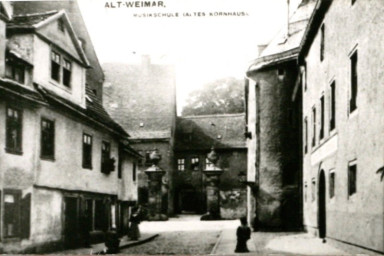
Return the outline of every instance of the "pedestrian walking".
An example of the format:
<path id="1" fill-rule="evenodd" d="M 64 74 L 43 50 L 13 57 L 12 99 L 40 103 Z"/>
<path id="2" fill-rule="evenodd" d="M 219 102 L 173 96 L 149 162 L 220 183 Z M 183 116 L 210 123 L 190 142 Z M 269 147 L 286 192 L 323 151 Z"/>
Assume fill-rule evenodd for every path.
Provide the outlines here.
<path id="1" fill-rule="evenodd" d="M 251 236 L 251 230 L 248 226 L 246 217 L 241 217 L 243 218 L 240 218 L 241 225 L 238 227 L 236 232 L 237 238 L 237 243 L 235 251 L 236 253 L 249 252 L 248 248 L 247 247 L 247 240 L 249 240 Z"/>
<path id="2" fill-rule="evenodd" d="M 141 210 L 140 206 L 135 206 L 134 208 L 133 206 L 132 213 L 130 219 L 130 223 L 129 236 L 131 240 L 137 240 L 140 238 L 140 234 L 139 225 L 141 221 Z"/>

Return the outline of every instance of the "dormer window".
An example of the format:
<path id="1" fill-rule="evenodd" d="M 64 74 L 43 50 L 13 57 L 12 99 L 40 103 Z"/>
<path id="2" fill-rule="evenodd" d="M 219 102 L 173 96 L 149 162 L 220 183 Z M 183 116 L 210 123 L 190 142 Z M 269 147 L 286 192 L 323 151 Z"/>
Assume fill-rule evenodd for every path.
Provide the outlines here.
<path id="1" fill-rule="evenodd" d="M 69 88 L 71 84 L 71 79 L 72 63 L 68 60 L 62 57 L 61 55 L 54 51 L 52 51 L 51 56 L 51 78 L 57 82 L 60 83 Z"/>
<path id="2" fill-rule="evenodd" d="M 51 58 L 51 78 L 56 81 L 59 82 L 60 82 L 60 70 L 61 56 L 55 52 L 52 51 Z"/>
<path id="3" fill-rule="evenodd" d="M 63 32 L 65 32 L 65 27 L 63 19 L 58 19 L 58 29 Z"/>

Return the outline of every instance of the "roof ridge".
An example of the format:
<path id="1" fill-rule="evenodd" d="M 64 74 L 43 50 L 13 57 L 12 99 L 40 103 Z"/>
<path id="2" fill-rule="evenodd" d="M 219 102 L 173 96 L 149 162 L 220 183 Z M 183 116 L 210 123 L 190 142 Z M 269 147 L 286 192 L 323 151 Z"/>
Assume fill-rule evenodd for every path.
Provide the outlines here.
<path id="1" fill-rule="evenodd" d="M 43 15 L 55 14 L 59 12 L 58 10 L 53 10 L 49 11 L 40 13 L 31 13 L 23 14 L 13 15 L 13 18 L 26 17 L 40 16 Z"/>
<path id="2" fill-rule="evenodd" d="M 241 113 L 236 113 L 220 114 L 210 114 L 206 115 L 184 116 L 179 116 L 180 118 L 193 119 L 203 118 L 212 117 L 219 117 L 217 118 L 224 117 L 239 116 L 243 116 L 246 114 L 243 112 Z"/>

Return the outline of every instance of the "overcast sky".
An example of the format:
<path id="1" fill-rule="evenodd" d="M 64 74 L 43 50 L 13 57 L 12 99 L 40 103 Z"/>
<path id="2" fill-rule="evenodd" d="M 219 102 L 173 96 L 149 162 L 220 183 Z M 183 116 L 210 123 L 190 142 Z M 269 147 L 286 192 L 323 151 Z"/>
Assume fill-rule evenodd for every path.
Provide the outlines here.
<path id="1" fill-rule="evenodd" d="M 201 86 L 207 82 L 220 78 L 231 76 L 243 78 L 248 62 L 257 56 L 257 45 L 267 43 L 281 28 L 286 20 L 287 0 L 163 0 L 166 7 L 142 8 L 128 8 L 124 6 L 120 8 L 106 8 L 106 2 L 110 6 L 111 1 L 95 0 L 78 0 L 86 23 L 98 56 L 101 63 L 112 62 L 138 63 L 142 54 L 151 54 L 154 63 L 168 63 L 175 64 L 177 72 L 177 92 L 179 113 L 188 93 L 192 90 Z M 167 18 L 136 18 L 133 14 L 150 13 L 164 13 L 173 14 L 178 12 L 179 17 Z M 248 16 L 226 17 L 207 17 L 208 12 L 246 12 Z M 291 0 L 291 12 L 296 8 L 300 0 Z M 193 16 L 195 12 L 206 12 L 204 17 Z M 191 13 L 191 17 L 182 17 L 185 12 Z M 117 6 L 117 1 L 113 1 L 114 5 Z"/>

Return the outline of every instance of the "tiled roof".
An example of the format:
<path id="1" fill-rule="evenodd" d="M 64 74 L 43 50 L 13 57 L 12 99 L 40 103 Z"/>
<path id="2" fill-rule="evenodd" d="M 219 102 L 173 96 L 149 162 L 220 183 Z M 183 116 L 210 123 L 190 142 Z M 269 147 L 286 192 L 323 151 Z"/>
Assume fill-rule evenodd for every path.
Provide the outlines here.
<path id="1" fill-rule="evenodd" d="M 264 67 L 269 65 L 269 64 L 283 60 L 292 56 L 296 57 L 298 53 L 299 46 L 304 34 L 306 26 L 312 13 L 316 3 L 316 0 L 303 0 L 302 2 L 294 13 L 290 18 L 289 23 L 289 36 L 286 35 L 286 30 L 282 30 L 277 34 L 263 51 L 257 59 L 253 61 L 252 65 L 249 70 L 256 70 Z"/>
<path id="2" fill-rule="evenodd" d="M 14 17 L 8 22 L 8 26 L 12 28 L 13 27 L 22 27 L 26 28 L 31 27 L 41 22 L 58 13 L 59 12 L 55 10 L 50 12 L 40 13 L 28 14 L 12 16 Z"/>
<path id="3" fill-rule="evenodd" d="M 106 79 L 103 90 L 104 94 L 103 100 L 104 106 L 114 119 L 122 125 L 124 129 L 128 131 L 132 139 L 170 139 L 172 126 L 175 122 L 176 114 L 175 83 L 175 76 L 173 67 L 168 65 L 142 64 L 133 65 L 124 63 L 108 63 L 102 65 L 105 72 Z"/>
<path id="4" fill-rule="evenodd" d="M 57 94 L 47 89 L 37 85 L 36 87 L 43 97 L 46 99 L 47 103 L 53 106 L 62 107 L 69 111 L 71 111 L 75 114 L 78 114 L 91 119 L 94 122 L 100 123 L 120 134 L 122 136 L 128 136 L 128 135 L 121 126 L 114 121 L 97 101 L 95 102 L 87 102 L 85 109 L 78 105 L 57 95 Z"/>
<path id="5" fill-rule="evenodd" d="M 210 115 L 199 116 L 179 117 L 178 116 L 176 128 L 176 139 L 175 144 L 176 150 L 207 150 L 213 146 L 218 149 L 225 148 L 246 148 L 244 135 L 245 127 L 245 114 L 241 114 Z"/>

